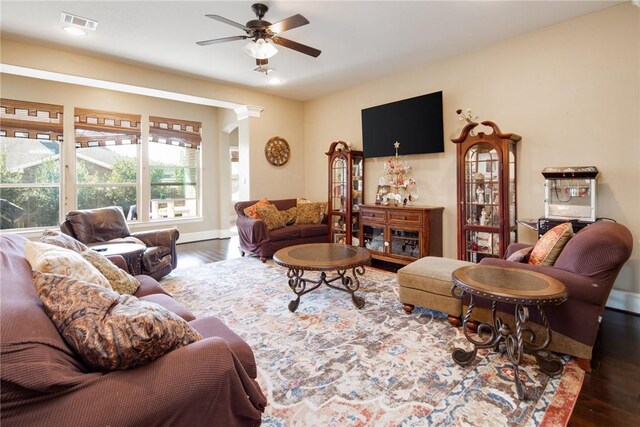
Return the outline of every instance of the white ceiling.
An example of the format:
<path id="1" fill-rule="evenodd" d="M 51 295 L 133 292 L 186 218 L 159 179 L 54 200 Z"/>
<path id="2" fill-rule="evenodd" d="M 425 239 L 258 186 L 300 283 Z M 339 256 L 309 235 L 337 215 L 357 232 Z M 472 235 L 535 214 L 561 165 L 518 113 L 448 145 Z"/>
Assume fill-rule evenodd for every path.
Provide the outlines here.
<path id="1" fill-rule="evenodd" d="M 2 37 L 33 42 L 140 65 L 247 87 L 297 100 L 309 100 L 340 89 L 385 76 L 426 62 L 472 50 L 514 36 L 621 3 L 617 1 L 274 1 L 264 1 L 270 8 L 264 19 L 274 23 L 297 13 L 304 15 L 311 23 L 281 34 L 285 37 L 321 50 L 323 54 L 315 58 L 281 47 L 268 64 L 277 71 L 271 73 L 285 81 L 281 86 L 268 86 L 266 75 L 253 71 L 254 60 L 242 50 L 247 41 L 237 41 L 203 47 L 196 45 L 196 41 L 244 34 L 242 30 L 205 17 L 204 14 L 217 14 L 243 24 L 255 17 L 250 6 L 254 1 L 2 1 L 0 27 Z M 63 31 L 60 16 L 62 11 L 99 21 L 97 31 L 81 38 L 72 38 Z"/>

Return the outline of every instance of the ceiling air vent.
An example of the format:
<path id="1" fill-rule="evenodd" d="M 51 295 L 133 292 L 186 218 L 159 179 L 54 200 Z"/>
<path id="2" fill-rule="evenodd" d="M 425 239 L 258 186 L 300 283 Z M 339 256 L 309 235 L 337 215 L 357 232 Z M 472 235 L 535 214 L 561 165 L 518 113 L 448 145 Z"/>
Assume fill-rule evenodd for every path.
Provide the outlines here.
<path id="1" fill-rule="evenodd" d="M 61 21 L 63 24 L 75 26 L 83 29 L 93 31 L 97 28 L 98 22 L 90 19 L 84 18 L 77 16 L 64 12 L 62 12 Z"/>

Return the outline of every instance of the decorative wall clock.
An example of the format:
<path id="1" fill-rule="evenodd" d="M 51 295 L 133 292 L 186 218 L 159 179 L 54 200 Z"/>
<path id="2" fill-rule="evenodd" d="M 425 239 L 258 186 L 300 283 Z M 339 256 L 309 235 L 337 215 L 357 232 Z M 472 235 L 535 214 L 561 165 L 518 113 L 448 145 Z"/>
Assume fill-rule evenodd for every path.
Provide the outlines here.
<path id="1" fill-rule="evenodd" d="M 281 166 L 287 163 L 290 157 L 290 148 L 287 142 L 284 138 L 278 136 L 274 136 L 266 143 L 265 148 L 265 157 L 269 163 L 275 166 Z"/>

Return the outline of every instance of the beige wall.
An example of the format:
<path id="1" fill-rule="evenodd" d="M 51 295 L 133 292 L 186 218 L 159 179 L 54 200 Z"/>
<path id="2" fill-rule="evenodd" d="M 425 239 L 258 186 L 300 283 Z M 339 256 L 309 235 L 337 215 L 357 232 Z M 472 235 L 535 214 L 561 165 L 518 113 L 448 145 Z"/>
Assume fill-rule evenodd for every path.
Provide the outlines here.
<path id="1" fill-rule="evenodd" d="M 4 64 L 142 87 L 219 100 L 241 105 L 259 106 L 263 108 L 262 117 L 239 120 L 227 110 L 211 122 L 208 132 L 215 129 L 215 133 L 207 135 L 211 150 L 203 153 L 203 170 L 204 222 L 177 224 L 182 233 L 206 233 L 228 226 L 221 224 L 220 188 L 221 184 L 220 177 L 227 179 L 227 173 L 220 174 L 221 156 L 219 144 L 226 126 L 235 122 L 239 129 L 240 138 L 249 154 L 245 156 L 243 175 L 250 187 L 249 197 L 294 198 L 304 195 L 304 157 L 303 104 L 299 102 L 212 82 L 88 56 L 2 38 L 0 42 L 0 62 Z M 1 74 L 1 96 L 43 102 L 61 103 L 67 106 L 81 105 L 105 110 L 114 109 L 119 111 L 136 112 L 133 106 L 139 106 L 145 111 L 154 110 L 154 114 L 165 115 L 161 111 L 175 110 L 177 104 L 166 100 L 111 91 L 94 89 L 84 86 L 67 85 L 61 90 L 60 84 L 41 80 Z M 292 150 L 291 160 L 284 166 L 277 168 L 270 165 L 264 157 L 264 146 L 267 140 L 276 134 L 288 140 Z M 215 111 L 215 108 L 184 104 L 185 111 Z"/>
<path id="2" fill-rule="evenodd" d="M 470 108 L 483 120 L 494 120 L 504 132 L 515 132 L 523 137 L 518 149 L 518 213 L 520 218 L 537 218 L 544 214 L 542 168 L 551 166 L 596 165 L 601 173 L 598 183 L 598 216 L 613 218 L 629 227 L 634 236 L 635 250 L 616 282 L 617 289 L 640 295 L 640 9 L 628 3 L 556 25 L 493 45 L 480 50 L 424 65 L 389 77 L 347 89 L 305 104 L 306 168 L 317 172 L 306 175 L 306 194 L 315 200 L 326 196 L 326 170 L 316 167 L 326 161 L 324 153 L 333 140 L 342 139 L 352 142 L 355 147 L 362 147 L 360 109 L 441 90 L 444 96 L 444 116 L 445 154 L 407 156 L 418 182 L 421 204 L 444 206 L 444 256 L 456 257 L 456 203 L 455 146 L 448 140 L 462 127 L 454 111 L 459 108 Z M 371 159 L 366 161 L 365 201 L 371 202 L 382 170 L 381 160 Z M 532 231 L 520 226 L 520 241 L 534 242 L 537 235 Z"/>

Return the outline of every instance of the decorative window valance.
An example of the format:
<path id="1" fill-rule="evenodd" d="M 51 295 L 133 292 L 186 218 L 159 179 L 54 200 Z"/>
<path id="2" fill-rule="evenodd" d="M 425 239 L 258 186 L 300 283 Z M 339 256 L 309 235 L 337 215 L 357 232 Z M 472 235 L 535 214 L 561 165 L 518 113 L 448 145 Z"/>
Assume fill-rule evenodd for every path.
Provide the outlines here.
<path id="1" fill-rule="evenodd" d="M 75 138 L 76 148 L 101 147 L 115 145 L 123 145 L 136 144 L 140 143 L 141 130 L 141 116 L 139 115 L 100 111 L 78 108 L 74 108 L 75 124 Z"/>
<path id="2" fill-rule="evenodd" d="M 0 136 L 19 138 L 59 141 L 63 141 L 63 106 L 50 104 L 23 101 L 0 98 Z"/>
<path id="3" fill-rule="evenodd" d="M 149 142 L 153 142 L 190 148 L 199 149 L 201 142 L 201 136 L 200 132 L 202 125 L 200 122 L 150 116 Z"/>

